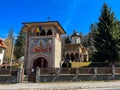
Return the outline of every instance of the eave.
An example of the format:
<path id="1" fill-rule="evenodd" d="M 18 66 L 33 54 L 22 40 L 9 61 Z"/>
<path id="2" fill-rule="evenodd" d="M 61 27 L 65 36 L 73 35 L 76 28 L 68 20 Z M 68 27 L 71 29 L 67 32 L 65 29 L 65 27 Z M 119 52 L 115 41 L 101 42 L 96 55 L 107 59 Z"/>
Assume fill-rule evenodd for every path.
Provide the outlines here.
<path id="1" fill-rule="evenodd" d="M 26 29 L 33 25 L 50 25 L 50 24 L 54 26 L 59 30 L 61 34 L 66 34 L 65 30 L 63 28 L 58 21 L 50 21 L 46 22 L 23 22 L 22 24 L 24 25 L 22 29 L 24 32 L 27 32 L 28 29 Z"/>

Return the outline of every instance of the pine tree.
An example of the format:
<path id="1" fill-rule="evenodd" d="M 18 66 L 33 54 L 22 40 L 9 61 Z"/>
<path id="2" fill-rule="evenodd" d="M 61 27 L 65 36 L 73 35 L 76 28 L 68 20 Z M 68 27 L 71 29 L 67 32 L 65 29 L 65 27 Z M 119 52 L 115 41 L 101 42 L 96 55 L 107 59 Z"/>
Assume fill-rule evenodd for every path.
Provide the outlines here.
<path id="1" fill-rule="evenodd" d="M 70 37 L 68 35 L 65 40 L 65 44 L 70 44 L 71 42 Z"/>
<path id="2" fill-rule="evenodd" d="M 19 35 L 18 35 L 15 43 L 14 52 L 14 56 L 15 56 L 17 60 L 21 57 L 24 56 L 24 50 L 25 40 L 25 36 L 23 32 L 21 31 L 20 31 Z"/>
<path id="3" fill-rule="evenodd" d="M 81 37 L 81 44 L 84 46 L 86 46 L 86 39 L 82 32 L 79 33 L 79 34 Z"/>
<path id="4" fill-rule="evenodd" d="M 118 53 L 118 60 L 120 60 L 120 21 L 118 21 L 116 20 L 114 25 L 115 31 L 116 32 L 111 32 L 113 36 L 114 40 L 115 39 Z"/>
<path id="5" fill-rule="evenodd" d="M 92 54 L 95 50 L 94 43 L 94 39 L 95 35 L 93 34 L 95 34 L 97 30 L 97 27 L 96 22 L 95 24 L 91 24 L 90 27 L 90 32 L 88 33 L 86 42 L 87 44 L 87 48 L 89 48 L 88 52 L 90 61 L 92 61 L 93 60 L 92 55 Z"/>
<path id="6" fill-rule="evenodd" d="M 96 50 L 93 54 L 94 61 L 99 62 L 103 62 L 108 61 L 110 63 L 115 63 L 113 62 L 118 61 L 118 54 L 117 43 L 113 35 L 113 33 L 115 33 L 117 29 L 119 28 L 115 27 L 115 24 L 116 20 L 113 12 L 111 12 L 111 8 L 108 8 L 107 4 L 104 4 L 101 12 L 101 16 L 99 18 L 99 22 L 97 24 L 97 31 L 95 35 L 94 42 L 95 40 L 94 45 L 96 49 Z"/>

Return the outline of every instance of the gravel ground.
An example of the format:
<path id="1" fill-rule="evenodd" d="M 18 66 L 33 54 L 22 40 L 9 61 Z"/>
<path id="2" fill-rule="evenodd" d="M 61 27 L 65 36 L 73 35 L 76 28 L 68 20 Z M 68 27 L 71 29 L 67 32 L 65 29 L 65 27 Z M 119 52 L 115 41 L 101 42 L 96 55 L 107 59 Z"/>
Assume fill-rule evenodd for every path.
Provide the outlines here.
<path id="1" fill-rule="evenodd" d="M 101 89 L 104 88 L 119 88 L 119 89 L 117 89 L 118 90 L 120 90 L 120 83 L 120 81 L 110 81 L 106 82 L 102 81 L 91 81 L 89 82 L 60 82 L 44 83 L 25 83 L 9 84 L 0 84 L 0 90 L 107 90 L 105 89 Z M 111 89 L 114 90 L 116 90 L 116 89 Z M 110 90 L 112 90 L 110 89 L 108 89 Z"/>

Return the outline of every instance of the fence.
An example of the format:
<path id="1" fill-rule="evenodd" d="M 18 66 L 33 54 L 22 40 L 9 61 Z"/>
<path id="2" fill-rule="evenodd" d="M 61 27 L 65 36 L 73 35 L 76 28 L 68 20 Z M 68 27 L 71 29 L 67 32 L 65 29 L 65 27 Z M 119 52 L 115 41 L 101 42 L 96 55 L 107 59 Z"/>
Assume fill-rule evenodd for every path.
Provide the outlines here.
<path id="1" fill-rule="evenodd" d="M 4 68 L 0 68 L 0 75 L 17 75 L 17 70 L 16 69 Z"/>
<path id="2" fill-rule="evenodd" d="M 84 74 L 88 75 L 86 74 L 100 74 L 98 75 L 103 74 L 113 74 L 120 75 L 120 67 L 97 67 L 91 68 L 93 67 L 90 67 L 86 68 L 40 68 L 40 75 L 47 75 L 62 74 L 67 74 L 65 75 L 70 74 L 80 74 L 80 75 Z"/>
<path id="3" fill-rule="evenodd" d="M 120 80 L 120 67 L 88 67 L 84 68 L 41 68 L 36 69 L 36 75 L 33 77 L 35 78 L 29 77 L 31 80 L 29 81 L 40 82 L 44 82 L 59 81 L 76 81 L 89 80 L 87 81 L 92 80 Z"/>

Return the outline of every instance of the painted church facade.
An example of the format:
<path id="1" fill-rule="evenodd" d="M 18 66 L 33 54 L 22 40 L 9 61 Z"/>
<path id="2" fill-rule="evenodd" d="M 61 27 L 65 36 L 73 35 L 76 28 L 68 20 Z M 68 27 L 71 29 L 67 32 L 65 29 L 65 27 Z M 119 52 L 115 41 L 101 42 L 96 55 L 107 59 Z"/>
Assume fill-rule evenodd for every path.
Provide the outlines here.
<path id="1" fill-rule="evenodd" d="M 62 27 L 59 23 L 60 22 L 54 21 L 52 22 L 29 22 L 23 23 L 24 27 L 23 25 L 22 29 L 26 34 L 26 38 L 25 53 L 24 68 L 27 69 L 33 70 L 37 68 L 37 67 L 44 68 L 56 68 L 60 67 L 61 55 L 61 45 L 62 40 L 61 35 L 66 33 Z"/>

